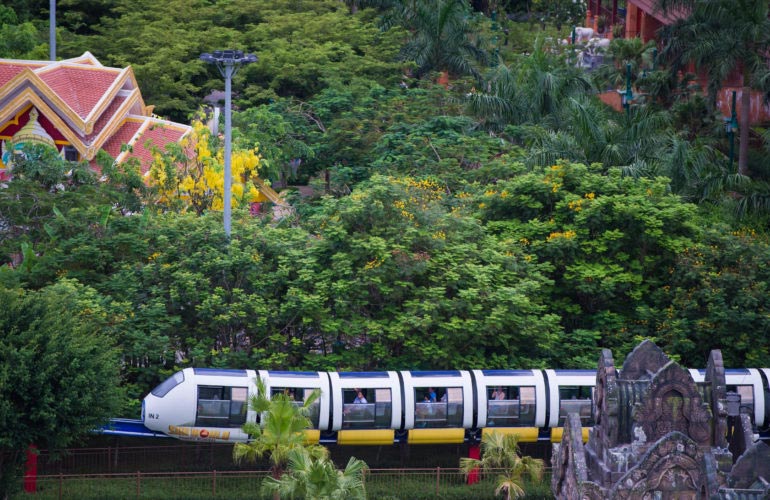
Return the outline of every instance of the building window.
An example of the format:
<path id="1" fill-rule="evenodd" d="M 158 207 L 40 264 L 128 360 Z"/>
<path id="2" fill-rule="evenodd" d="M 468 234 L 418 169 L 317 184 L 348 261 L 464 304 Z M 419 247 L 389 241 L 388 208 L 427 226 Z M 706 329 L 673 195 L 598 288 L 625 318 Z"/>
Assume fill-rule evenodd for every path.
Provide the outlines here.
<path id="1" fill-rule="evenodd" d="M 79 161 L 79 153 L 74 147 L 70 146 L 64 146 L 62 150 L 63 154 L 65 160 L 75 162 Z"/>

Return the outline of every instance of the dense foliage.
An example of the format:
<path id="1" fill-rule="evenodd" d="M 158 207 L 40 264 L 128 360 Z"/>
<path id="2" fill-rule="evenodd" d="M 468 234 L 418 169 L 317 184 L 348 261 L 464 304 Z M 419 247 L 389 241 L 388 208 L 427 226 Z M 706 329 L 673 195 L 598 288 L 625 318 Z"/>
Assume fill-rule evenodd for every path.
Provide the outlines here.
<path id="1" fill-rule="evenodd" d="M 63 449 L 102 424 L 119 409 L 120 400 L 118 354 L 113 341 L 106 333 L 109 316 L 102 306 L 103 298 L 89 288 L 71 280 L 59 280 L 37 291 L 28 291 L 6 287 L 0 288 L 0 301 L 3 305 L 0 316 L 0 430 L 0 497 L 4 498 L 12 488 L 30 445 L 53 450 Z"/>
<path id="2" fill-rule="evenodd" d="M 434 2 L 454 15 L 431 40 L 432 11 L 409 9 L 413 2 L 267 1 L 68 1 L 60 19 L 61 57 L 92 51 L 104 64 L 133 66 L 147 102 L 166 117 L 188 121 L 199 109 L 204 95 L 222 86 L 221 76 L 196 58 L 202 52 L 230 46 L 258 53 L 261 61 L 241 69 L 235 80 L 234 145 L 242 168 L 231 241 L 221 227 L 221 159 L 218 141 L 199 130 L 199 152 L 183 171 L 173 169 L 180 150 L 161 151 L 146 183 L 133 165 L 102 164 L 105 181 L 43 149 L 30 149 L 0 193 L 0 251 L 2 294 L 42 297 L 55 287 L 78 287 L 98 306 L 98 327 L 109 334 L 121 357 L 122 416 L 137 416 L 142 395 L 174 370 L 189 366 L 350 370 L 416 368 L 594 367 L 600 347 L 624 353 L 646 337 L 689 366 L 703 366 L 709 349 L 721 347 L 727 366 L 770 366 L 770 339 L 761 335 L 769 326 L 766 167 L 759 155 L 749 165 L 753 177 L 737 176 L 727 160 L 721 122 L 700 96 L 642 67 L 650 64 L 649 46 L 616 43 L 607 54 L 611 65 L 590 78 L 575 66 L 572 54 L 539 37 L 539 27 L 510 22 L 501 11 L 496 23 L 456 2 Z M 44 5 L 28 8 L 15 1 L 0 11 L 1 28 L 29 41 L 0 49 L 4 56 L 40 57 Z M 253 186 L 247 178 L 256 171 L 279 184 L 302 184 L 286 191 L 296 210 L 289 217 L 251 216 L 246 209 Z M 616 82 L 625 64 L 633 65 L 633 78 L 656 95 L 621 114 L 607 107 L 594 96 L 597 83 Z M 440 85 L 436 71 L 450 71 L 453 80 Z"/>

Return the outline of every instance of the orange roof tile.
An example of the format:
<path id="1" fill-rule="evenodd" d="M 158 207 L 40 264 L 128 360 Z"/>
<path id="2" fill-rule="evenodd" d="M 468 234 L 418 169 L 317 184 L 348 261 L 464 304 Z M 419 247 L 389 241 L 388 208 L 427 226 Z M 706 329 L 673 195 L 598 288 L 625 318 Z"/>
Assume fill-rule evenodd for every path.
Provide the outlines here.
<path id="1" fill-rule="evenodd" d="M 169 143 L 178 141 L 192 129 L 187 125 L 166 121 L 151 115 L 151 107 L 145 106 L 130 68 L 123 69 L 103 67 L 91 53 L 86 52 L 82 56 L 62 61 L 35 61 L 0 59 L 0 88 L 5 86 L 27 67 L 41 79 L 28 88 L 38 96 L 27 97 L 27 103 L 15 103 L 12 89 L 6 89 L 6 95 L 0 107 L 11 102 L 14 107 L 4 115 L 7 121 L 11 111 L 16 115 L 18 106 L 34 105 L 41 110 L 41 123 L 56 140 L 57 145 L 65 144 L 68 139 L 94 167 L 94 147 L 99 147 L 115 158 L 138 158 L 145 172 L 151 163 L 153 147 L 164 151 Z M 132 152 L 121 155 L 121 147 L 125 144 L 132 144 Z M 96 140 L 107 130 L 114 134 L 103 142 Z M 133 99 L 131 109 L 120 110 L 128 99 Z M 14 83 L 14 88 L 27 85 L 27 82 Z M 98 105 L 101 111 L 98 117 L 93 113 Z M 122 85 L 116 85 L 116 80 L 125 77 Z"/>
<path id="2" fill-rule="evenodd" d="M 115 158 L 120 154 L 122 145 L 125 144 L 129 144 L 131 140 L 139 129 L 143 122 L 136 120 L 126 120 L 112 137 L 106 141 L 102 148 L 104 150 L 114 158 Z"/>
<path id="3" fill-rule="evenodd" d="M 133 146 L 133 151 L 130 157 L 136 157 L 141 161 L 143 175 L 149 168 L 153 159 L 152 149 L 156 148 L 164 152 L 167 144 L 178 142 L 185 134 L 187 130 L 183 130 L 176 126 L 171 126 L 170 124 L 153 120 L 155 123 L 150 124 L 136 141 Z"/>
<path id="4" fill-rule="evenodd" d="M 0 86 L 4 85 L 19 73 L 24 70 L 27 66 L 16 64 L 6 64 L 0 63 Z"/>
<path id="5" fill-rule="evenodd" d="M 96 136 L 112 121 L 115 114 L 119 108 L 127 99 L 125 96 L 116 96 L 100 116 L 94 126 L 92 133 L 85 138 L 87 142 L 91 143 Z"/>
<path id="6" fill-rule="evenodd" d="M 41 79 L 75 111 L 84 120 L 103 96 L 119 75 L 120 71 L 116 69 L 58 66 L 51 70 L 40 73 Z"/>

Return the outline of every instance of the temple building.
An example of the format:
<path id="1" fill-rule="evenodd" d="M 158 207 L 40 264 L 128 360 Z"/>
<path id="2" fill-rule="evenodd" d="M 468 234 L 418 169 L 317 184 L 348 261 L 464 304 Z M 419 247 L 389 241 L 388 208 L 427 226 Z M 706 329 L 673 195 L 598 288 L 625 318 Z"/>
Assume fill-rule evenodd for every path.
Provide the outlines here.
<path id="1" fill-rule="evenodd" d="M 153 148 L 164 150 L 167 144 L 179 141 L 192 131 L 190 126 L 161 119 L 152 113 L 154 107 L 145 104 L 131 67 L 121 68 L 104 67 L 91 53 L 87 52 L 79 57 L 58 61 L 39 61 L 0 59 L 0 181 L 10 178 L 13 154 L 20 151 L 25 143 L 38 143 L 55 147 L 65 159 L 73 161 L 87 161 L 96 168 L 95 159 L 98 152 L 103 150 L 120 163 L 131 158 L 138 158 L 143 173 L 150 167 Z"/>

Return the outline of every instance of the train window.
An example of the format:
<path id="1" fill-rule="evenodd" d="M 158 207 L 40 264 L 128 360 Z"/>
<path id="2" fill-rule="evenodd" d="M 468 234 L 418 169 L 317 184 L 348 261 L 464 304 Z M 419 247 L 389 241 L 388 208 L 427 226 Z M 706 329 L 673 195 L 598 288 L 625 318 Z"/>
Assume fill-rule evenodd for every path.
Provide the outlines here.
<path id="1" fill-rule="evenodd" d="M 730 392 L 736 392 L 740 397 L 740 412 L 749 414 L 753 422 L 754 416 L 754 388 L 750 385 L 730 385 L 725 388 Z"/>
<path id="2" fill-rule="evenodd" d="M 535 387 L 498 386 L 488 390 L 487 426 L 492 427 L 509 427 L 534 425 L 535 417 Z"/>
<path id="3" fill-rule="evenodd" d="M 361 429 L 390 428 L 392 413 L 392 400 L 391 389 L 360 389 L 359 388 L 343 390 L 343 406 L 342 429 Z"/>
<path id="4" fill-rule="evenodd" d="M 184 373 L 181 371 L 175 373 L 151 391 L 152 394 L 157 397 L 162 398 L 172 389 L 184 381 Z"/>
<path id="5" fill-rule="evenodd" d="M 230 426 L 241 426 L 245 423 L 248 406 L 248 389 L 244 387 L 232 387 L 230 393 L 230 410 L 229 414 L 230 418 Z"/>
<path id="6" fill-rule="evenodd" d="M 292 388 L 278 387 L 272 387 L 271 390 L 271 398 L 276 395 L 281 394 L 288 396 L 290 400 L 291 400 L 299 405 L 301 405 L 304 400 L 304 396 L 303 389 Z"/>
<path id="7" fill-rule="evenodd" d="M 245 423 L 248 404 L 248 389 L 244 387 L 198 386 L 198 393 L 196 426 L 225 427 L 239 427 Z"/>
<path id="8" fill-rule="evenodd" d="M 426 387 L 428 388 L 415 388 L 415 428 L 426 428 L 462 427 L 463 419 L 463 391 L 461 387 L 438 388 Z"/>
<path id="9" fill-rule="evenodd" d="M 196 375 L 213 376 L 238 377 L 247 377 L 247 370 L 231 369 L 209 368 L 193 368 L 193 370 Z"/>
<path id="10" fill-rule="evenodd" d="M 580 416 L 581 424 L 584 426 L 589 427 L 593 425 L 593 409 L 592 398 L 593 388 L 589 386 L 562 386 L 559 390 L 560 401 L 559 416 L 559 426 L 563 426 L 567 415 L 571 413 L 576 413 Z"/>
<path id="11" fill-rule="evenodd" d="M 310 396 L 315 389 L 311 388 L 296 388 L 274 387 L 271 390 L 271 397 L 277 394 L 285 394 L 293 401 L 295 406 L 300 407 L 304 406 L 304 401 Z M 308 417 L 315 428 L 318 428 L 320 412 L 320 397 L 313 404 L 308 407 Z"/>

